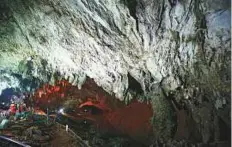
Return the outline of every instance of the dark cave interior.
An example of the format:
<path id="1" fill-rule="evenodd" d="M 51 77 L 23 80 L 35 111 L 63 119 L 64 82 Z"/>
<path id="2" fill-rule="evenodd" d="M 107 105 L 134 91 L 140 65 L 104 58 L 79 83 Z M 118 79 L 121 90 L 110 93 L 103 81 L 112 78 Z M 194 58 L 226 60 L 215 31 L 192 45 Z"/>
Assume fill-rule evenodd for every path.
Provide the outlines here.
<path id="1" fill-rule="evenodd" d="M 34 113 L 43 116 L 48 116 L 60 124 L 67 125 L 84 140 L 91 140 L 88 145 L 95 146 L 112 146 L 113 142 L 112 140 L 118 139 L 117 143 L 123 146 L 149 146 L 153 141 L 154 133 L 152 132 L 156 129 L 152 126 L 151 120 L 154 114 L 150 103 L 142 103 L 133 98 L 128 105 L 106 92 L 96 84 L 94 80 L 90 78 L 87 78 L 81 89 L 65 80 L 56 81 L 55 85 L 43 84 L 33 93 L 25 93 L 20 95 L 19 90 L 15 89 L 5 89 L 0 97 L 8 98 L 1 102 L 1 109 L 9 109 L 10 100 L 13 95 L 17 97 L 23 96 L 24 102 L 29 109 L 33 109 Z M 173 106 L 176 107 L 177 125 L 176 132 L 174 138 L 177 140 L 187 139 L 191 142 L 200 142 L 201 139 L 195 129 L 196 125 L 193 121 L 186 108 Z M 222 120 L 219 120 L 220 126 L 220 140 L 226 140 L 230 139 L 230 132 Z M 141 87 L 137 81 L 129 75 L 129 82 L 130 84 L 129 89 L 137 92 L 141 95 Z M 94 141 L 92 140 L 101 140 L 101 143 Z M 157 144 L 162 145 L 162 142 Z M 3 101 L 5 105 L 2 105 Z"/>
<path id="2" fill-rule="evenodd" d="M 116 137 L 123 138 L 121 144 L 125 146 L 126 144 L 130 145 L 136 144 L 141 146 L 145 146 L 151 143 L 152 128 L 150 120 L 153 114 L 151 104 L 138 102 L 135 98 L 127 105 L 106 92 L 95 83 L 93 79 L 87 78 L 86 82 L 83 84 L 81 90 L 76 86 L 74 86 L 65 80 L 57 81 L 54 85 L 44 84 L 33 93 L 24 93 L 24 101 L 27 106 L 32 108 L 36 114 L 45 115 L 53 116 L 60 123 L 64 125 L 68 124 L 74 131 L 78 132 L 82 139 L 90 140 L 97 136 L 94 134 L 89 133 L 87 138 L 85 132 L 89 132 L 91 126 L 96 132 L 100 134 L 100 138 L 107 142 L 111 139 Z M 12 95 L 21 96 L 11 88 L 3 92 L 2 97 L 8 97 L 8 104 Z M 132 90 L 137 90 L 137 84 L 134 79 L 129 79 L 132 85 L 133 83 Z M 89 143 L 94 146 L 97 144 Z"/>

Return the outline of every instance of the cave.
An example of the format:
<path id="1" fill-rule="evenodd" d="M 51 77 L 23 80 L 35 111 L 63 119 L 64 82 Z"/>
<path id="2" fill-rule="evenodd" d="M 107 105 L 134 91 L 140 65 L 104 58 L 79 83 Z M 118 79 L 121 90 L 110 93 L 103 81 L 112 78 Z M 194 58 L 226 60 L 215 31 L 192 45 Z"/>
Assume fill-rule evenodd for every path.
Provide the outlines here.
<path id="1" fill-rule="evenodd" d="M 52 0 L 1 0 L 0 5 L 0 146 L 62 147 L 67 146 L 80 147 L 169 147 L 196 146 L 203 147 L 220 146 L 227 147 L 231 146 L 231 2 L 227 0 L 194 0 L 166 0 L 161 1 L 133 0 L 114 0 L 110 1 L 98 0 L 70 0 L 66 1 Z"/>

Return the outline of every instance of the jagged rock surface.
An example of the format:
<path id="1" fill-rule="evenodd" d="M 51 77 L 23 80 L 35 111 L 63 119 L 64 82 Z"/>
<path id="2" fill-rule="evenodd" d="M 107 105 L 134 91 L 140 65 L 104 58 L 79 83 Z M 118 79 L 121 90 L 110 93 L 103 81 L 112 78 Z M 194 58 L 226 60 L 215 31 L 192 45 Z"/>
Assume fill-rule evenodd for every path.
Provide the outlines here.
<path id="1" fill-rule="evenodd" d="M 183 101 L 193 115 L 193 119 L 199 124 L 198 129 L 202 135 L 202 139 L 206 142 L 211 139 L 210 132 L 216 132 L 213 138 L 217 140 L 218 132 L 213 129 L 220 130 L 218 123 L 221 118 L 229 127 L 230 121 L 228 113 L 230 113 L 230 74 L 231 68 L 230 61 L 231 47 L 230 30 L 230 1 L 210 0 L 205 1 L 199 0 L 178 0 L 161 0 L 153 1 L 143 0 L 137 1 L 123 0 L 114 0 L 110 1 L 102 0 L 69 0 L 65 1 L 57 0 L 5 0 L 0 2 L 0 73 L 0 92 L 4 89 L 10 87 L 17 87 L 31 91 L 41 83 L 46 82 L 54 83 L 54 80 L 64 77 L 80 88 L 87 75 L 92 78 L 108 92 L 114 94 L 121 100 L 127 100 L 132 98 L 138 90 L 142 91 L 140 95 L 141 99 L 152 99 L 156 113 L 167 114 L 173 111 L 168 105 L 156 106 L 156 103 L 169 103 L 164 100 L 159 100 L 172 96 L 179 103 Z M 140 85 L 131 89 L 130 77 Z M 161 124 L 170 124 L 166 120 L 158 117 Z M 201 113 L 206 110 L 210 114 Z M 208 124 L 211 120 L 215 123 Z"/>

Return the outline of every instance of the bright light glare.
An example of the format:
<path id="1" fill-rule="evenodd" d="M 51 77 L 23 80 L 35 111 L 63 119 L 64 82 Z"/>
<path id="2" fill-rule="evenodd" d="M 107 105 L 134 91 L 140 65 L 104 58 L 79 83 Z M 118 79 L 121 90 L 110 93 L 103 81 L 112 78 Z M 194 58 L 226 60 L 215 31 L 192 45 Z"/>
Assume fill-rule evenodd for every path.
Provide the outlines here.
<path id="1" fill-rule="evenodd" d="M 64 112 L 64 108 L 61 108 L 59 111 L 59 113 L 63 114 Z"/>

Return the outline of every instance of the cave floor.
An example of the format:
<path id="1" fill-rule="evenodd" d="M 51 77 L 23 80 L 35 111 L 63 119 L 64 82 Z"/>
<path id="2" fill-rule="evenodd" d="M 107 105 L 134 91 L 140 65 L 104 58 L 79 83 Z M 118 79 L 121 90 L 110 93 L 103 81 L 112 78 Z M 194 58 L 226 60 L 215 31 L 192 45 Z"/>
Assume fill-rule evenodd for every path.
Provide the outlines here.
<path id="1" fill-rule="evenodd" d="M 10 121 L 7 127 L 4 129 L 0 131 L 0 135 L 4 136 L 9 138 L 34 147 L 60 147 L 64 146 L 75 147 L 81 146 L 79 147 L 87 147 L 88 145 L 76 135 L 74 134 L 70 131 L 66 132 L 65 127 L 57 123 L 46 124 L 46 121 L 38 121 L 34 122 L 30 120 L 19 120 L 17 121 Z"/>

